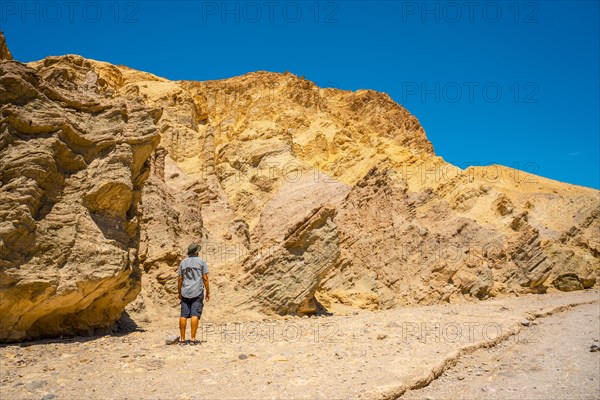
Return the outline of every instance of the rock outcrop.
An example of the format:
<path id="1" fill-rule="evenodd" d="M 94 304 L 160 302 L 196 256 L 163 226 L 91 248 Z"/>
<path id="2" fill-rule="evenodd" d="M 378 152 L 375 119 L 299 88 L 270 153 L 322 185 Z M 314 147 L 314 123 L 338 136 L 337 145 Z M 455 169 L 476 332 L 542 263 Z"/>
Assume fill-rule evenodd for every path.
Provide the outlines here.
<path id="1" fill-rule="evenodd" d="M 239 307 L 254 307 L 254 302 L 258 302 L 263 311 L 268 313 L 273 311 L 279 315 L 302 313 L 317 313 L 317 307 L 314 297 L 323 276 L 333 267 L 339 256 L 339 241 L 336 224 L 334 222 L 335 208 L 325 205 L 313 211 L 303 220 L 293 227 L 279 240 L 265 243 L 262 247 L 252 252 L 244 263 L 245 275 L 239 284 L 239 289 L 248 291 L 249 297 L 241 303 Z"/>
<path id="2" fill-rule="evenodd" d="M 5 60 L 13 60 L 12 55 L 9 50 L 7 46 L 5 38 L 1 31 L 0 32 L 0 61 Z"/>
<path id="3" fill-rule="evenodd" d="M 138 207 L 144 182 L 149 174 L 148 160 L 161 139 L 155 124 L 160 117 L 160 110 L 151 110 L 134 98 L 109 98 L 88 87 L 83 87 L 68 75 L 77 72 L 55 69 L 49 74 L 40 73 L 18 62 L 6 61 L 0 63 L 0 180 L 0 342 L 64 334 L 89 333 L 98 328 L 109 328 L 120 316 L 124 307 L 139 294 L 141 278 L 138 253 L 140 226 Z M 86 61 L 80 57 L 72 57 L 73 65 L 85 68 Z M 88 74 L 89 82 L 96 78 Z"/>
<path id="4" fill-rule="evenodd" d="M 380 309 L 416 304 L 473 301 L 496 296 L 589 288 L 598 284 L 600 249 L 600 195 L 597 190 L 565 184 L 502 166 L 458 168 L 437 157 L 418 120 L 384 93 L 320 88 L 308 80 L 286 73 L 257 72 L 213 82 L 173 81 L 127 68 L 70 55 L 49 58 L 25 66 L 8 60 L 2 63 L 2 305 L 3 338 L 15 339 L 106 326 L 140 290 L 138 263 L 142 272 L 142 293 L 128 309 L 140 319 L 153 320 L 176 306 L 176 269 L 190 241 L 202 242 L 202 256 L 209 262 L 214 302 L 206 308 L 207 318 L 232 319 L 251 314 L 309 314 L 322 311 L 345 312 L 351 308 Z"/>

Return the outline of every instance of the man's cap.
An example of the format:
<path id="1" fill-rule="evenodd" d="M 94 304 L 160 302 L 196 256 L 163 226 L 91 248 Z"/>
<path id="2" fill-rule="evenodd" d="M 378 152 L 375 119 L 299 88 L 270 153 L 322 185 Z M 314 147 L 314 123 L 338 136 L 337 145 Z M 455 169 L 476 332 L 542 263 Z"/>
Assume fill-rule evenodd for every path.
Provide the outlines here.
<path id="1" fill-rule="evenodd" d="M 193 243 L 188 246 L 188 255 L 197 254 L 200 249 L 200 245 L 196 243 Z"/>

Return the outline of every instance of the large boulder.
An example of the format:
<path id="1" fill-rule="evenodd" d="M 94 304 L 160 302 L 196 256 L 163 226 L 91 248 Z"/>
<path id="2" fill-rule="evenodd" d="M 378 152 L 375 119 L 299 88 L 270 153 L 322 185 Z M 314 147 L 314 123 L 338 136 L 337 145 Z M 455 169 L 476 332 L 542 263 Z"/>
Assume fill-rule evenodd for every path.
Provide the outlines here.
<path id="1" fill-rule="evenodd" d="M 312 314 L 316 312 L 314 296 L 324 275 L 334 266 L 339 256 L 339 239 L 336 226 L 334 222 L 335 209 L 329 205 L 324 205 L 312 211 L 303 219 L 291 228 L 281 237 L 252 252 L 243 263 L 245 274 L 241 279 L 239 287 L 248 291 L 251 297 L 239 305 L 257 306 L 266 313 L 287 314 Z"/>

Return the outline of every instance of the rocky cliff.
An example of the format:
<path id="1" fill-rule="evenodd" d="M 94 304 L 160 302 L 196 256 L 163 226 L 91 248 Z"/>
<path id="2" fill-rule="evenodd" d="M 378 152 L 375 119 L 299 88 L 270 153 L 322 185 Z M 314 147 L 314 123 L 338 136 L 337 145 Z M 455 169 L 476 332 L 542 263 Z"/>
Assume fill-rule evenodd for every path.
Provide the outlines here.
<path id="1" fill-rule="evenodd" d="M 152 320 L 176 305 L 176 268 L 189 241 L 201 241 L 213 284 L 213 305 L 207 308 L 207 318 L 240 318 L 247 316 L 390 308 L 406 305 L 469 301 L 504 295 L 590 288 L 598 283 L 600 248 L 600 198 L 597 190 L 561 183 L 502 166 L 457 168 L 436 155 L 417 119 L 385 94 L 367 90 L 353 92 L 321 87 L 291 74 L 257 72 L 216 82 L 171 81 L 143 72 L 75 56 L 62 56 L 24 65 L 9 61 L 2 62 L 2 228 L 2 322 L 4 338 L 32 336 L 38 327 L 60 323 L 64 330 L 106 324 L 139 290 L 138 262 L 142 271 L 141 294 L 129 308 L 138 318 Z M 94 301 L 105 307 L 108 296 L 112 299 L 105 317 L 93 317 Z"/>
<path id="2" fill-rule="evenodd" d="M 124 307 L 138 295 L 141 285 L 138 251 L 140 224 L 138 207 L 144 182 L 151 171 L 148 160 L 161 139 L 155 123 L 160 119 L 160 110 L 149 109 L 139 99 L 102 96 L 94 88 L 98 78 L 91 72 L 90 63 L 79 57 L 71 57 L 70 70 L 63 69 L 49 61 L 37 71 L 18 62 L 6 61 L 0 63 L 0 180 L 0 341 L 17 340 L 42 336 L 92 332 L 95 328 L 109 328 L 120 316 Z"/>

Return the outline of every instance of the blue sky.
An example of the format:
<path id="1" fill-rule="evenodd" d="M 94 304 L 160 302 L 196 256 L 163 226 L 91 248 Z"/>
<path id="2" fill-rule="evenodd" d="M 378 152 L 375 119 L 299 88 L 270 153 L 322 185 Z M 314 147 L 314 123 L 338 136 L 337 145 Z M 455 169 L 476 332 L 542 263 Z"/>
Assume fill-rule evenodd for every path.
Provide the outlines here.
<path id="1" fill-rule="evenodd" d="M 14 57 L 23 62 L 69 53 L 128 66 L 172 79 L 204 80 L 225 78 L 257 70 L 290 71 L 322 85 L 354 90 L 364 88 L 384 91 L 419 118 L 438 154 L 458 166 L 500 164 L 520 168 L 549 178 L 600 189 L 599 52 L 599 1 L 318 1 L 168 1 L 1 1 L 0 24 Z"/>

